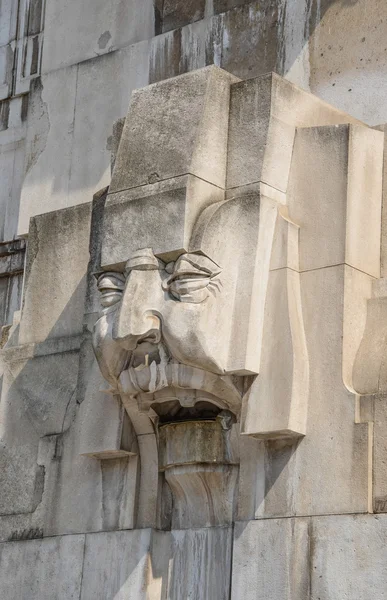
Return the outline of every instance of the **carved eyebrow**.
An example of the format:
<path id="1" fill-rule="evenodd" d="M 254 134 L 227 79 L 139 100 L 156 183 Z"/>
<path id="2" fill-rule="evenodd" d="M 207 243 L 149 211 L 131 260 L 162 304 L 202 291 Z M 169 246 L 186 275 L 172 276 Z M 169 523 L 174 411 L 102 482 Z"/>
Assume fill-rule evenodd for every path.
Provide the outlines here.
<path id="1" fill-rule="evenodd" d="M 125 277 L 119 273 L 111 272 L 106 272 L 101 274 L 98 278 L 97 283 L 97 287 L 100 289 L 106 289 L 104 288 L 123 290 L 125 285 Z"/>
<path id="2" fill-rule="evenodd" d="M 215 276 L 221 272 L 221 268 L 215 263 L 210 259 L 204 255 L 184 254 L 186 255 L 181 255 L 175 264 L 174 275 L 178 275 L 180 273 L 196 271 L 199 272 L 204 273 L 209 276 Z"/>

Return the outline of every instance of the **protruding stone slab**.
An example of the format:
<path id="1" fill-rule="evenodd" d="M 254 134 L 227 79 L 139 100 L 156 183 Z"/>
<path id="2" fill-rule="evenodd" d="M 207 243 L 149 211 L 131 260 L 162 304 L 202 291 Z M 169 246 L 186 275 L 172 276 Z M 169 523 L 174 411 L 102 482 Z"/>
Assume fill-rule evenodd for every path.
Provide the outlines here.
<path id="1" fill-rule="evenodd" d="M 239 80 L 235 77 L 217 67 L 211 66 L 137 90 L 132 95 L 131 103 L 123 132 L 110 188 L 111 193 L 190 173 L 220 187 L 224 187 L 226 174 L 229 100 L 231 84 Z"/>
<path id="2" fill-rule="evenodd" d="M 227 188 L 233 188 L 261 181 L 286 193 L 296 127 L 310 127 L 343 123 L 357 123 L 358 121 L 273 73 L 262 76 L 237 83 L 232 86 L 230 110 L 230 122 L 227 164 Z"/>
<path id="3" fill-rule="evenodd" d="M 79 334 L 82 330 L 83 317 L 86 288 L 86 276 L 89 257 L 89 247 L 91 203 L 89 203 L 34 217 L 31 221 L 28 245 L 24 291 L 24 303 L 20 326 L 19 343 L 40 342 L 48 338 L 55 338 Z"/>
<path id="4" fill-rule="evenodd" d="M 117 193 L 109 193 L 104 214 L 101 265 L 105 269 L 109 268 L 116 269 L 121 268 L 134 252 L 145 247 L 152 248 L 154 254 L 167 262 L 175 259 L 183 252 L 188 250 L 193 229 L 198 217 L 206 207 L 223 200 L 225 194 L 220 188 L 194 176 L 188 175 Z"/>

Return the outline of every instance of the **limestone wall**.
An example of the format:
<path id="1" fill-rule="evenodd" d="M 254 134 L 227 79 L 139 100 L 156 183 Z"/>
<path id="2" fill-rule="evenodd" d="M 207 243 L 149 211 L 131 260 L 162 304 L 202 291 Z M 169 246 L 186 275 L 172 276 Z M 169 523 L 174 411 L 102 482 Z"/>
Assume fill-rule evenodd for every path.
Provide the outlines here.
<path id="1" fill-rule="evenodd" d="M 2 183 L 0 191 L 0 243 L 28 233 L 29 218 L 33 215 L 89 201 L 94 193 L 109 183 L 110 139 L 112 121 L 125 116 L 132 89 L 209 64 L 215 64 L 244 79 L 273 70 L 368 124 L 381 124 L 387 120 L 386 95 L 387 50 L 386 46 L 387 8 L 384 0 L 268 0 L 251 2 L 242 0 L 97 0 L 82 0 L 64 3 L 57 0 L 5 0 L 0 7 L 0 175 Z M 0 317 L 5 325 L 12 322 L 12 314 L 20 302 L 20 280 L 12 274 L 12 281 L 2 284 Z"/>
<path id="2" fill-rule="evenodd" d="M 341 171 L 347 174 L 347 129 L 332 127 L 333 134 L 310 121 L 309 130 L 298 134 L 295 152 L 299 157 L 288 194 L 306 202 L 296 220 L 305 228 L 302 297 L 313 388 L 308 434 L 300 443 L 255 439 L 252 430 L 243 438 L 236 519 L 232 526 L 167 530 L 144 491 L 140 500 L 136 495 L 137 453 L 122 406 L 104 391 L 96 375 L 90 339 L 97 301 L 94 274 L 98 267 L 98 249 L 89 246 L 90 230 L 97 239 L 101 225 L 98 215 L 105 198 L 92 196 L 111 182 L 112 123 L 127 114 L 132 90 L 214 63 L 243 80 L 273 71 L 355 118 L 332 122 L 360 121 L 383 130 L 387 117 L 387 5 L 385 0 L 259 0 L 5 0 L 0 5 L 0 325 L 4 325 L 0 345 L 10 342 L 2 357 L 2 403 L 0 415 L 0 466 L 4 484 L 0 490 L 0 600 L 202 600 L 382 600 L 387 597 L 386 400 L 384 304 L 386 284 L 365 285 L 359 330 L 369 324 L 361 365 L 376 354 L 357 382 L 346 380 L 340 360 L 355 361 L 343 351 L 342 337 L 349 339 L 359 320 L 357 312 L 344 319 L 343 306 L 359 292 L 361 280 L 346 288 L 352 264 L 342 246 L 348 214 L 324 222 L 325 181 L 309 203 L 309 181 L 298 189 L 308 148 L 316 148 L 307 165 L 308 176 L 319 162 L 318 149 L 331 141 L 330 198 L 340 189 L 347 198 L 341 179 L 333 176 L 337 147 L 341 147 Z M 387 233 L 382 227 L 381 277 L 386 275 Z M 102 409 L 96 418 L 82 401 L 97 398 Z M 363 274 L 364 258 L 375 251 L 371 242 L 356 256 Z M 91 457 L 100 447 L 121 455 Z M 273 297 L 281 284 L 279 272 L 271 282 Z M 366 209 L 353 227 L 371 221 Z M 137 443 L 146 449 L 151 437 L 143 434 Z M 274 311 L 270 317 L 280 333 L 282 324 Z M 153 478 L 157 478 L 157 465 L 147 464 Z M 23 319 L 19 314 L 24 285 Z M 25 266 L 25 243 L 30 244 Z"/>

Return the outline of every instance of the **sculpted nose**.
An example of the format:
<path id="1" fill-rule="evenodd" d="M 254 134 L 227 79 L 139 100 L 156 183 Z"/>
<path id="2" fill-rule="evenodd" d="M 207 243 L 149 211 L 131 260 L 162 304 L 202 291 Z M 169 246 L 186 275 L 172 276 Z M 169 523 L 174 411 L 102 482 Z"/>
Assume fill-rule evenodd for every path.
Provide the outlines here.
<path id="1" fill-rule="evenodd" d="M 161 339 L 161 322 L 157 312 L 157 288 L 160 287 L 160 279 L 158 271 L 149 272 L 139 271 L 132 271 L 129 276 L 118 313 L 113 328 L 113 337 L 117 341 L 125 348 L 130 351 L 134 350 L 138 344 L 145 341 L 155 344 L 159 343 Z"/>

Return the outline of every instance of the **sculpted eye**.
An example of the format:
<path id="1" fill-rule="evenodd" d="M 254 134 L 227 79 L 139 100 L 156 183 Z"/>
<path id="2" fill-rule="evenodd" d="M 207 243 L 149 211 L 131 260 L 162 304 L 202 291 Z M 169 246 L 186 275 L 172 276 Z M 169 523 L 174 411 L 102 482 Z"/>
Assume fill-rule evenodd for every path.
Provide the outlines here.
<path id="1" fill-rule="evenodd" d="M 117 303 L 121 300 L 123 291 L 125 286 L 125 277 L 118 273 L 103 273 L 99 278 L 97 284 L 98 289 L 100 293 L 100 300 L 102 307 L 107 308 Z"/>
<path id="2" fill-rule="evenodd" d="M 170 294 L 175 298 L 183 302 L 199 303 L 206 299 L 209 291 L 213 291 L 213 289 L 219 289 L 220 281 L 212 279 L 220 273 L 221 269 L 212 261 L 207 257 L 202 255 L 186 254 L 179 257 L 174 266 L 172 275 L 167 281 L 167 288 Z M 167 265 L 170 273 L 172 270 L 169 264 Z"/>

